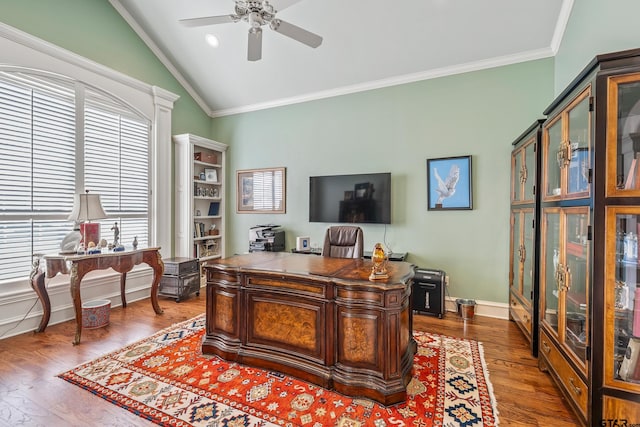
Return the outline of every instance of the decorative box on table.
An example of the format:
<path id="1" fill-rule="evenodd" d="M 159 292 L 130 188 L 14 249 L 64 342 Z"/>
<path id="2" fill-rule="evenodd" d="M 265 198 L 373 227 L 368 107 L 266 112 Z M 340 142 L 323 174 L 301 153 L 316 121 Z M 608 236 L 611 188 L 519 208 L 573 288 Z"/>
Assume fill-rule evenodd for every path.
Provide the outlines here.
<path id="1" fill-rule="evenodd" d="M 162 296 L 173 297 L 178 302 L 192 293 L 196 293 L 198 297 L 200 294 L 200 287 L 201 283 L 200 276 L 200 267 L 198 259 L 182 257 L 163 259 L 165 269 L 159 285 L 158 295 Z"/>

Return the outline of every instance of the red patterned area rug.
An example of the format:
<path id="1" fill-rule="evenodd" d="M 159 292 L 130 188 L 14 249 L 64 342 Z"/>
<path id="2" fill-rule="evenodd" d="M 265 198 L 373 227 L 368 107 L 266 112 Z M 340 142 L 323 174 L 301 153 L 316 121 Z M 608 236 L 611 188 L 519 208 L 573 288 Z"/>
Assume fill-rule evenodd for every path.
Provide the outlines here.
<path id="1" fill-rule="evenodd" d="M 345 396 L 273 371 L 267 371 L 225 361 L 215 356 L 202 356 L 201 347 L 205 322 L 204 315 L 160 331 L 148 338 L 65 372 L 58 376 L 144 418 L 162 426 L 196 426 L 243 427 L 254 426 L 355 427 L 414 426 L 418 427 L 439 426 L 498 426 L 498 416 L 481 344 L 474 341 L 421 332 L 414 333 L 418 348 L 413 367 L 413 377 L 407 389 L 409 397 L 405 402 L 387 407 L 370 400 Z"/>

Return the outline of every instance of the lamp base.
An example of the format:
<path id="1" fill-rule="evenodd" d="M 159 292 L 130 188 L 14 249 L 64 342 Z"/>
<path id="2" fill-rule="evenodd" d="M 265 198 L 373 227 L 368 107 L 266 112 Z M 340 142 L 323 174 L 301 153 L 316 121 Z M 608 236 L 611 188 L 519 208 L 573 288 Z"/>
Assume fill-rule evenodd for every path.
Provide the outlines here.
<path id="1" fill-rule="evenodd" d="M 369 280 L 373 281 L 378 280 L 383 280 L 388 279 L 389 275 L 385 272 L 381 272 L 377 273 L 376 272 L 372 272 L 369 277 Z"/>
<path id="2" fill-rule="evenodd" d="M 84 245 L 85 248 L 89 248 L 90 246 L 91 241 L 95 244 L 92 246 L 98 246 L 100 241 L 100 223 L 90 223 L 80 223 L 80 232 L 82 238 L 80 242 Z M 84 241 L 86 237 L 86 242 Z"/>

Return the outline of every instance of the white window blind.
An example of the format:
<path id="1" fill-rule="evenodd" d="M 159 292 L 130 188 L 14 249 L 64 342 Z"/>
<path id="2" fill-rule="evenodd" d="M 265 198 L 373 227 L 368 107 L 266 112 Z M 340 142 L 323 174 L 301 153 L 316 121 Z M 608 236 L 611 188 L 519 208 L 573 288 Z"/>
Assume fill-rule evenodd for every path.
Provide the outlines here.
<path id="1" fill-rule="evenodd" d="M 73 224 L 66 220 L 72 209 L 74 193 L 88 189 L 101 195 L 104 208 L 110 218 L 102 221 L 102 237 L 112 240 L 109 229 L 115 221 L 119 221 L 121 242 L 136 235 L 142 247 L 148 243 L 149 124 L 124 106 L 93 89 L 87 89 L 74 81 L 16 72 L 0 72 L 0 282 L 26 278 L 31 270 L 32 253 L 56 253 L 63 238 L 72 228 Z M 83 110 L 76 111 L 76 99 L 85 100 Z M 84 171 L 83 176 L 77 177 L 76 171 Z M 79 136 L 84 134 L 86 139 L 80 140 Z"/>

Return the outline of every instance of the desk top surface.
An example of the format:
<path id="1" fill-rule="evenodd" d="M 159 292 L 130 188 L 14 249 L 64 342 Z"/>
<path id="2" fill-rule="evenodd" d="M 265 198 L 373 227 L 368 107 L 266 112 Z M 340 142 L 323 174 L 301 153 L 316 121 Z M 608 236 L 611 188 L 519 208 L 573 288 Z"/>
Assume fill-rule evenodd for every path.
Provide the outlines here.
<path id="1" fill-rule="evenodd" d="M 108 257 L 127 256 L 132 255 L 138 253 L 142 253 L 152 251 L 158 252 L 161 248 L 159 247 L 151 247 L 149 248 L 133 249 L 131 248 L 119 251 L 108 250 L 104 250 L 100 253 L 88 254 L 56 254 L 44 255 L 45 260 L 53 260 L 76 261 L 87 259 L 97 258 L 102 257 Z"/>
<path id="2" fill-rule="evenodd" d="M 312 276 L 316 279 L 326 278 L 327 281 L 365 282 L 370 285 L 405 285 L 413 276 L 413 265 L 406 262 L 387 262 L 388 278 L 380 280 L 370 281 L 369 276 L 373 265 L 370 259 L 350 259 L 325 257 L 283 252 L 256 252 L 207 262 L 202 265 L 206 268 L 211 268 L 221 270 L 233 270 L 237 272 L 272 273 L 283 273 L 295 275 Z"/>

